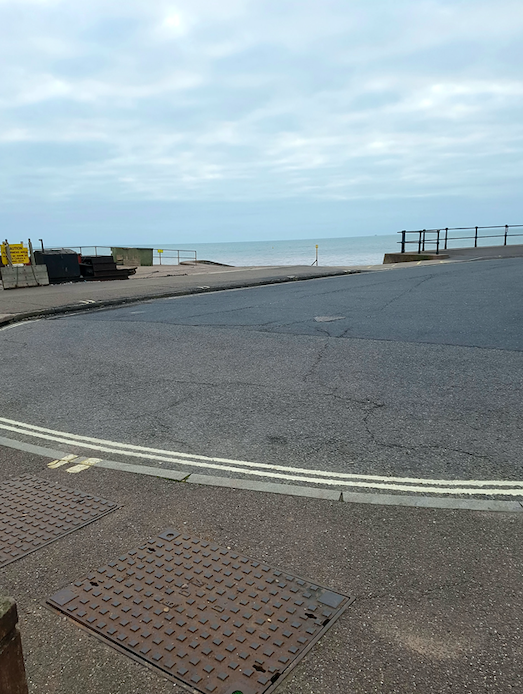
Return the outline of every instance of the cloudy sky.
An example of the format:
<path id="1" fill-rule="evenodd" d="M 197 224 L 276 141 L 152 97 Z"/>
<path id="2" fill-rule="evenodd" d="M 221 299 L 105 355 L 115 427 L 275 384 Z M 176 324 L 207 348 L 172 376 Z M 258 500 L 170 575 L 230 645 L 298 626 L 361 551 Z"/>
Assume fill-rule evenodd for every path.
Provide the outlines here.
<path id="1" fill-rule="evenodd" d="M 50 243 L 138 243 L 303 238 L 391 233 L 403 228 L 522 223 L 521 184 L 523 169 L 523 2 L 508 0 L 163 0 L 0 0 L 0 219 L 2 238 L 43 237 Z"/>

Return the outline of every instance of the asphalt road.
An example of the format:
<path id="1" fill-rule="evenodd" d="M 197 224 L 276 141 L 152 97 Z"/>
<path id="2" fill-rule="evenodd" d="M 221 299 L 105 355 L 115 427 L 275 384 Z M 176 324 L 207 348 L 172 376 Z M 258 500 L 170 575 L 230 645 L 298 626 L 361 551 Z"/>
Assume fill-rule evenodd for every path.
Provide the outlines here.
<path id="1" fill-rule="evenodd" d="M 24 324 L 0 332 L 1 349 L 2 417 L 83 436 L 198 455 L 335 473 L 454 480 L 521 480 L 523 337 L 521 273 L 523 258 L 404 269 L 391 273 L 374 273 L 152 301 L 140 305 Z M 243 473 L 214 467 L 210 473 L 240 477 Z M 166 466 L 201 473 L 188 462 Z"/>
<path id="2" fill-rule="evenodd" d="M 0 434 L 19 441 L 127 461 L 137 466 L 162 465 L 188 472 L 248 477 L 248 467 L 211 461 L 218 456 L 252 462 L 252 471 L 280 474 L 283 467 L 397 478 L 401 475 L 453 479 L 521 480 L 521 274 L 523 259 L 416 268 L 150 302 L 138 306 L 27 323 L 0 331 Z M 188 484 L 93 467 L 73 476 L 66 467 L 48 468 L 49 458 L 0 446 L 1 478 L 28 473 L 113 500 L 122 506 L 115 512 L 1 569 L 0 591 L 18 599 L 30 692 L 57 694 L 165 694 L 182 689 L 83 633 L 72 622 L 44 608 L 43 603 L 52 593 L 167 527 L 181 528 L 355 597 L 355 602 L 279 688 L 282 694 L 441 692 L 521 692 L 521 550 L 523 513 L 498 513 L 356 504 Z M 187 453 L 193 458 L 168 463 L 146 457 L 145 446 Z M 96 451 L 91 436 L 122 443 L 121 453 Z M 32 426 L 8 425 L 6 418 Z"/>

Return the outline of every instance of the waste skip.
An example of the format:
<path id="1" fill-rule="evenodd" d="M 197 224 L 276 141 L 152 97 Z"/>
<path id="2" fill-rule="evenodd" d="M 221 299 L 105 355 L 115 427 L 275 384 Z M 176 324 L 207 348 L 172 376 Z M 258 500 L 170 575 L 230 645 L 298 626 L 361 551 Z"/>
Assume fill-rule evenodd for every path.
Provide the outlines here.
<path id="1" fill-rule="evenodd" d="M 66 249 L 59 249 L 53 250 L 47 249 L 43 251 L 34 251 L 35 262 L 39 265 L 43 264 L 47 266 L 47 270 L 50 284 L 75 281 L 79 281 L 81 277 L 78 254 L 72 250 Z"/>

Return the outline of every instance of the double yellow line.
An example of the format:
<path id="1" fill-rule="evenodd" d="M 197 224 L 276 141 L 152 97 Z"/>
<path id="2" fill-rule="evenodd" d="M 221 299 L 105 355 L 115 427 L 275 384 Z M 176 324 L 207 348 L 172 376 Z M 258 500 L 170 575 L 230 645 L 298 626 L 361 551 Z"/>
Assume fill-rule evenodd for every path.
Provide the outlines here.
<path id="1" fill-rule="evenodd" d="M 184 468 L 201 468 L 239 475 L 255 476 L 272 480 L 340 488 L 357 488 L 428 494 L 453 495 L 473 495 L 490 496 L 495 495 L 523 497 L 523 481 L 491 480 L 453 480 L 343 473 L 334 471 L 278 465 L 215 457 L 211 457 L 140 446 L 68 433 L 0 417 L 0 428 L 22 436 L 63 443 L 75 449 L 85 449 L 114 455 L 155 461 L 161 465 L 166 464 Z M 86 469 L 101 461 L 100 457 L 78 460 L 79 469 L 75 470 L 68 468 L 70 472 Z M 49 466 L 57 467 L 73 460 L 63 462 L 61 458 Z"/>

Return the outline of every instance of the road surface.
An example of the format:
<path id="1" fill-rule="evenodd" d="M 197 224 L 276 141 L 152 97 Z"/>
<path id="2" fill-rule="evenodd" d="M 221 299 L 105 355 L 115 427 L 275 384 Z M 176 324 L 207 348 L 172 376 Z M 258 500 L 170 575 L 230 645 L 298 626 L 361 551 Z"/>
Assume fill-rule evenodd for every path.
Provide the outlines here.
<path id="1" fill-rule="evenodd" d="M 373 273 L 151 301 L 144 304 L 22 324 L 0 332 L 2 399 L 0 435 L 71 452 L 184 472 L 291 485 L 303 485 L 341 491 L 509 499 L 523 498 L 521 451 L 523 336 L 521 277 L 523 258 Z"/>

